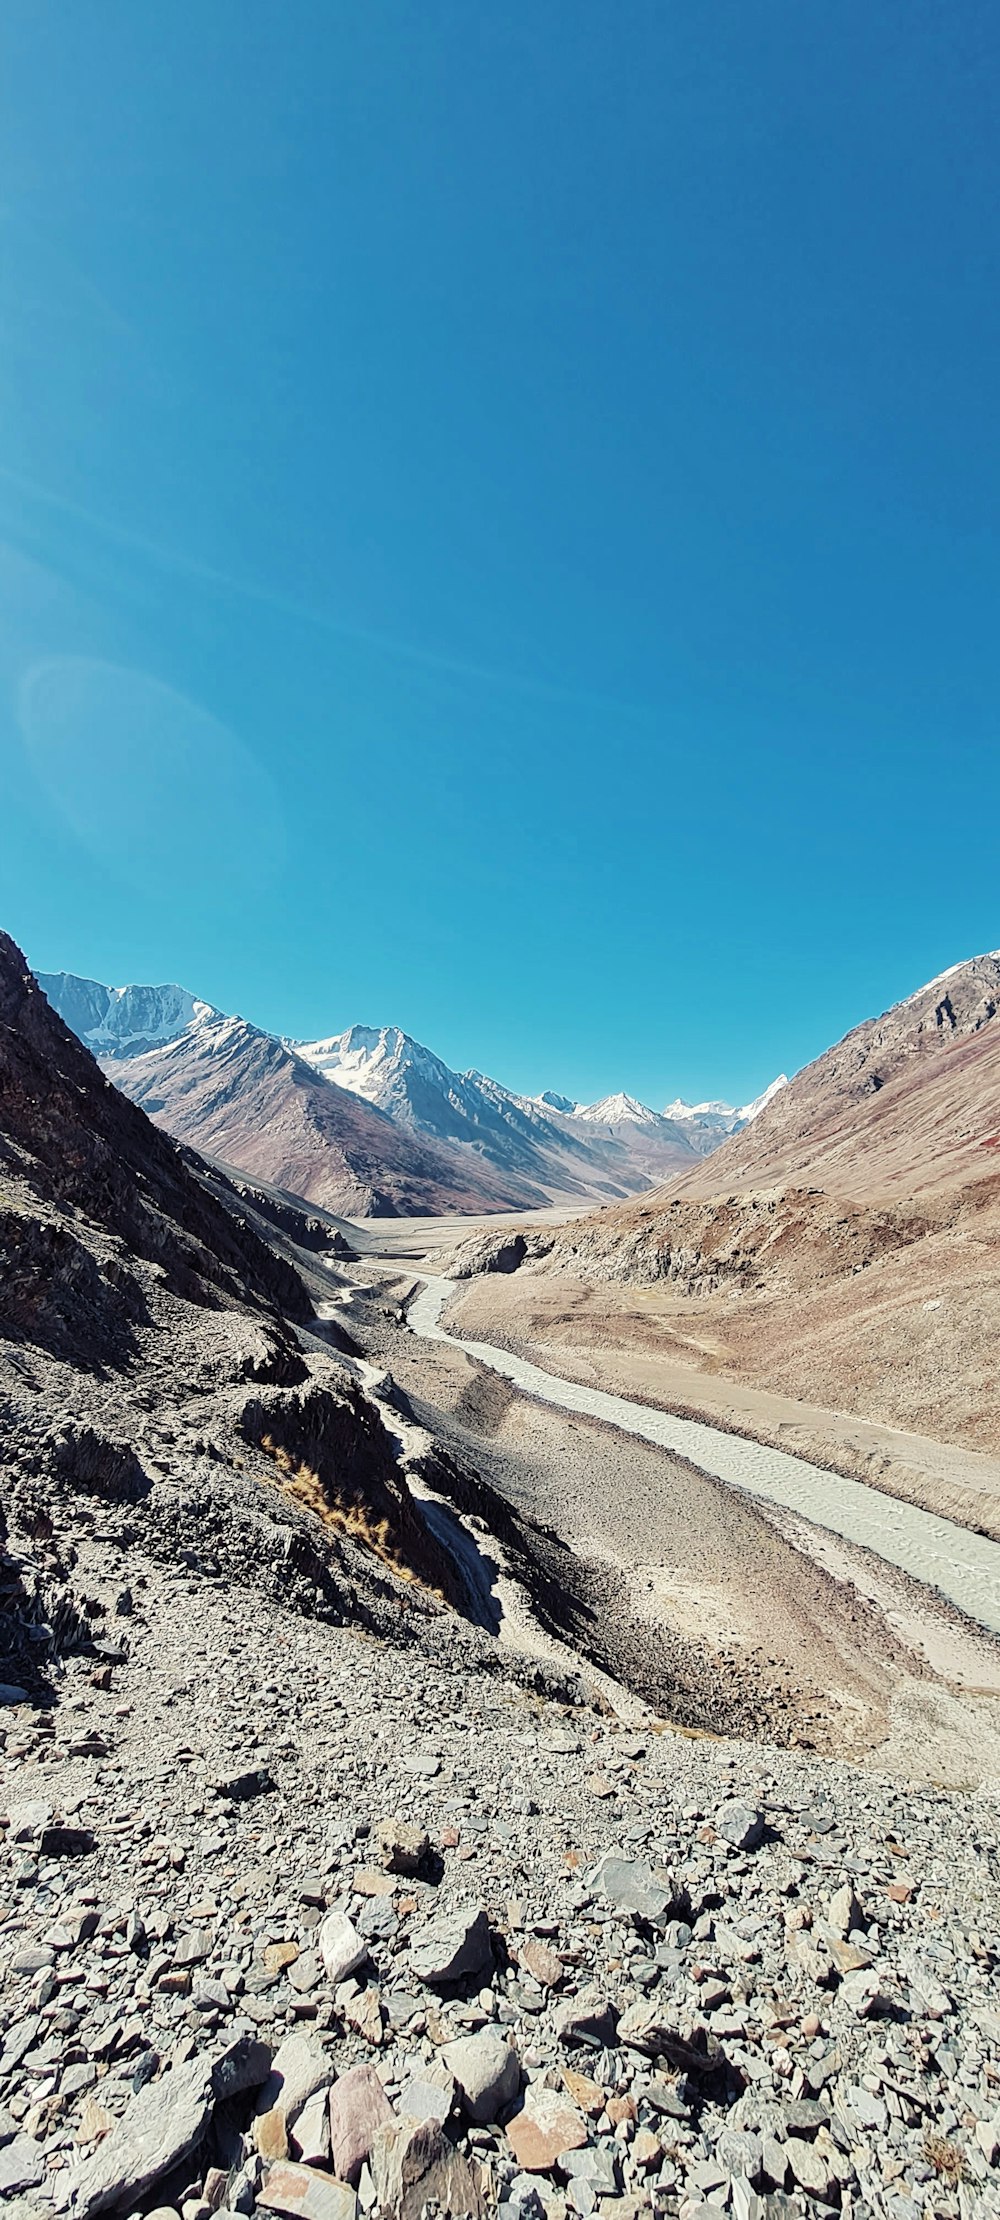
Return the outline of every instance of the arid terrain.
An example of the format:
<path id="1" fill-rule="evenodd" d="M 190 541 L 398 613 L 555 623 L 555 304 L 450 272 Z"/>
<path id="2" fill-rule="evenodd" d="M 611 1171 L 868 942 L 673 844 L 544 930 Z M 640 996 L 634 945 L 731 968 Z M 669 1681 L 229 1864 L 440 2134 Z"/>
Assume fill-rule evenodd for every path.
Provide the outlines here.
<path id="1" fill-rule="evenodd" d="M 52 1012 L 12 942 L 0 939 L 0 1476 L 4 1525 L 0 1789 L 0 2191 L 17 2220 L 210 2220 L 217 2210 L 283 2220 L 567 2220 L 571 2218 L 991 2220 L 1000 2143 L 1000 2023 L 992 1996 L 999 1957 L 1000 1640 L 877 1546 L 851 1543 L 805 1505 L 791 1511 L 628 1429 L 662 1388 L 662 1279 L 580 1267 L 621 1229 L 562 1209 L 470 1229 L 464 1219 L 343 1223 L 318 1204 L 202 1159 L 155 1128 Z M 632 1399 L 619 1423 L 553 1406 L 428 1324 L 435 1273 L 470 1267 L 445 1324 L 539 1353 L 565 1379 L 604 1368 Z M 955 1519 L 988 1497 L 986 1456 L 925 1443 Z M 795 1448 L 832 1415 L 791 1404 Z M 715 1414 L 767 1440 L 760 1408 Z M 679 1312 L 734 1297 L 672 1293 Z M 735 1396 L 721 1369 L 703 1374 L 707 1391 Z"/>
<path id="2" fill-rule="evenodd" d="M 1000 1420 L 992 1385 L 1000 1309 L 1000 1175 L 991 1169 L 1000 1110 L 999 958 L 985 957 L 964 965 L 847 1038 L 781 1090 L 751 1127 L 668 1187 L 564 1227 L 488 1228 L 451 1247 L 445 1267 L 471 1283 L 455 1315 L 463 1332 L 515 1341 L 548 1363 L 678 1408 L 697 1410 L 768 1440 L 789 1439 L 851 1472 L 995 1533 Z"/>

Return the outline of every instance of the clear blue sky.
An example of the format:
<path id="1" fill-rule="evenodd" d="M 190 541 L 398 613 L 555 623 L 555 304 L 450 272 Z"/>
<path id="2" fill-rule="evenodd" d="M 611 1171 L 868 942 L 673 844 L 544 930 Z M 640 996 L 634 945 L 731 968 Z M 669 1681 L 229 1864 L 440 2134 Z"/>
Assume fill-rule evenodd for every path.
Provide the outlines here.
<path id="1" fill-rule="evenodd" d="M 0 917 L 38 964 L 117 980 L 177 978 L 224 1006 L 294 1034 L 388 1020 L 517 1086 L 742 1097 L 957 958 L 999 943 L 1000 672 L 1000 18 L 986 0 L 571 0 L 353 0 L 7 0 L 0 19 Z"/>

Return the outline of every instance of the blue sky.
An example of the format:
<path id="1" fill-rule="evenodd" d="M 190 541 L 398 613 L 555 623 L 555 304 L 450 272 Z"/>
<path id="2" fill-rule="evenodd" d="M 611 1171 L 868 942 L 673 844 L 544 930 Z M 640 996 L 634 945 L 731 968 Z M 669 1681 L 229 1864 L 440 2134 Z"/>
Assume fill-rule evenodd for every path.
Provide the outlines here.
<path id="1" fill-rule="evenodd" d="M 549 0 L 478 10 L 459 0 L 196 0 L 6 0 L 0 31 L 0 915 L 37 964 L 118 980 L 176 977 L 221 1005 L 298 1035 L 390 1020 L 518 1087 L 743 1097 L 957 958 L 1000 943 L 995 831 L 1000 790 L 1000 181 L 998 19 L 990 6 L 812 0 Z"/>

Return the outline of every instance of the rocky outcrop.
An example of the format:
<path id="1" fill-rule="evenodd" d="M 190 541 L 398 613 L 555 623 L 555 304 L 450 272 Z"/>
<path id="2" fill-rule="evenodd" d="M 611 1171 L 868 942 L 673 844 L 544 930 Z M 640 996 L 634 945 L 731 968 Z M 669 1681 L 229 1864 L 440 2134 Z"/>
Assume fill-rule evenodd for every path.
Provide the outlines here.
<path id="1" fill-rule="evenodd" d="M 37 1203 L 66 1218 L 76 1209 L 123 1245 L 123 1258 L 141 1257 L 161 1270 L 168 1284 L 191 1300 L 209 1302 L 224 1297 L 280 1309 L 290 1318 L 306 1318 L 311 1307 L 298 1276 L 198 1186 L 184 1167 L 176 1147 L 102 1076 L 93 1058 L 50 1007 L 14 942 L 0 933 L 0 1168 L 25 1178 Z"/>
<path id="2" fill-rule="evenodd" d="M 73 1646 L 112 1645 L 135 1600 L 126 1577 L 114 1595 L 82 1596 L 75 1576 L 80 1537 L 98 1517 L 126 1554 L 139 1543 L 152 1559 L 256 1588 L 295 1609 L 336 1624 L 352 1619 L 403 1641 L 419 1640 L 447 1600 L 462 1609 L 467 1601 L 462 1576 L 414 1503 L 380 1411 L 314 1335 L 302 1347 L 299 1329 L 314 1317 L 305 1285 L 289 1259 L 273 1252 L 217 1184 L 110 1084 L 48 1004 L 12 942 L 0 941 L 0 1475 L 8 1517 L 43 1548 L 44 1572 L 30 1591 L 14 1576 L 0 1599 L 0 1652 L 10 1682 L 40 1689 L 54 1658 Z M 286 1241 L 314 1232 L 302 1212 L 275 1232 Z"/>
<path id="3" fill-rule="evenodd" d="M 711 1197 L 794 1184 L 815 1186 L 854 1199 L 921 1196 L 981 1178 L 989 1168 L 988 1150 L 998 1145 L 998 1082 L 1000 1078 L 1000 951 L 957 965 L 881 1015 L 864 1022 L 800 1072 L 774 1096 L 751 1125 L 673 1185 L 672 1194 Z"/>

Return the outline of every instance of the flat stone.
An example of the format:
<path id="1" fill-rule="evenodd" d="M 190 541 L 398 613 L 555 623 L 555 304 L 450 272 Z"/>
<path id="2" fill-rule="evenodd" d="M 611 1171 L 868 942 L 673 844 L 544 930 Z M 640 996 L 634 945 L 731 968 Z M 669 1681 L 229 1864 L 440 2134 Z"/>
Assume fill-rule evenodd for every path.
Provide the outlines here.
<path id="1" fill-rule="evenodd" d="M 662 1927 L 668 1923 L 673 1902 L 673 1891 L 669 1884 L 656 1880 L 649 1865 L 641 1859 L 629 1859 L 610 1852 L 601 1859 L 593 1885 L 611 1903 L 621 1910 L 628 1911 L 654 1925 Z"/>
<path id="2" fill-rule="evenodd" d="M 320 1982 L 323 1971 L 320 1960 L 316 1952 L 312 1950 L 307 1950 L 300 1953 L 297 1959 L 288 1966 L 287 1973 L 289 1984 L 296 1993 L 304 1995 L 310 1993 Z"/>
<path id="3" fill-rule="evenodd" d="M 283 2161 L 291 2155 L 289 2132 L 283 2112 L 276 2106 L 255 2121 L 253 2131 L 255 2148 L 260 2157 L 267 2162 Z"/>
<path id="4" fill-rule="evenodd" d="M 480 1903 L 440 1914 L 416 1932 L 412 1940 L 409 1963 L 411 1972 L 425 1985 L 440 1986 L 483 1973 L 492 1963 L 490 1931 L 485 1909 Z"/>
<path id="5" fill-rule="evenodd" d="M 829 1942 L 829 1952 L 836 1966 L 841 1973 L 857 1972 L 871 1966 L 873 1962 L 872 1953 L 863 1947 L 833 1934 Z"/>
<path id="6" fill-rule="evenodd" d="M 52 1805 L 41 1799 L 29 1799 L 8 1806 L 6 1815 L 7 1821 L 7 1839 L 9 1844 L 27 1842 L 41 1836 L 50 1823 L 53 1815 Z"/>
<path id="7" fill-rule="evenodd" d="M 180 1937 L 173 1950 L 172 1959 L 174 1967 L 180 1969 L 203 1963 L 210 1956 L 212 1945 L 210 1936 L 202 1931 L 192 1930 Z"/>
<path id="8" fill-rule="evenodd" d="M 730 2185 L 730 2208 L 733 2220 L 761 2220 L 763 2209 L 760 2195 L 756 2192 L 744 2175 L 736 2174 L 732 2179 Z"/>
<path id="9" fill-rule="evenodd" d="M 221 2101 L 263 2086 L 272 2068 L 272 2048 L 268 2043 L 245 2033 L 231 2044 L 216 2060 L 212 2068 L 212 2086 L 214 2096 Z"/>
<path id="10" fill-rule="evenodd" d="M 419 1748 L 402 1752 L 402 1762 L 406 1770 L 419 1778 L 434 1779 L 441 1771 L 441 1761 L 436 1752 L 425 1748 Z"/>
<path id="11" fill-rule="evenodd" d="M 174 2067 L 134 2095 L 122 2117 L 96 2150 L 78 2169 L 71 2169 L 60 2185 L 60 2203 L 79 2220 L 93 2220 L 93 2216 L 123 2204 L 130 2212 L 150 2188 L 194 2149 L 206 2129 L 214 2100 L 210 2064 L 203 2056 Z"/>
<path id="12" fill-rule="evenodd" d="M 391 1897 L 395 1894 L 396 1881 L 390 1872 L 371 1867 L 358 1867 L 354 1874 L 354 1893 L 370 1897 Z"/>
<path id="13" fill-rule="evenodd" d="M 373 2047 L 379 2047 L 383 2041 L 384 2023 L 381 2000 L 378 1989 L 369 1985 L 357 1997 L 348 2000 L 343 2009 L 346 2024 Z"/>
<path id="14" fill-rule="evenodd" d="M 358 1969 L 368 1956 L 368 1944 L 342 1909 L 336 1907 L 327 1913 L 317 1932 L 317 1945 L 327 1978 L 335 1988 Z"/>
<path id="15" fill-rule="evenodd" d="M 427 2206 L 435 2207 L 452 2220 L 483 2220 L 488 2208 L 480 2170 L 468 2161 L 443 2134 L 435 2123 L 402 2119 L 378 2130 L 371 2153 L 370 2167 L 378 2202 L 379 2220 L 421 2220 Z"/>
<path id="16" fill-rule="evenodd" d="M 719 2164 L 729 2176 L 745 2175 L 751 2182 L 760 2174 L 762 2155 L 761 2136 L 749 2130 L 724 2130 L 715 2146 L 715 2155 Z"/>
<path id="17" fill-rule="evenodd" d="M 560 2071 L 563 2084 L 572 2101 L 590 2118 L 599 2117 L 606 2104 L 606 2091 L 597 2081 L 568 2067 L 562 2067 Z"/>
<path id="18" fill-rule="evenodd" d="M 113 2118 L 98 2101 L 94 2095 L 88 2095 L 82 2105 L 74 2136 L 75 2142 L 81 2146 L 97 2141 L 109 2131 L 113 2124 Z"/>
<path id="19" fill-rule="evenodd" d="M 275 2212 L 290 2220 L 356 2220 L 357 2200 L 354 2190 L 346 2184 L 309 2166 L 287 2162 L 271 2166 L 263 2189 L 257 2195 L 257 2208 Z"/>
<path id="20" fill-rule="evenodd" d="M 851 2116 L 862 2127 L 882 2134 L 886 2131 L 888 2116 L 887 2107 L 884 2100 L 860 2084 L 848 2084 L 844 2091 L 844 2100 Z"/>
<path id="21" fill-rule="evenodd" d="M 647 2085 L 644 2094 L 646 2103 L 664 2116 L 687 2121 L 692 2107 L 685 2101 L 676 2083 L 657 2077 Z"/>
<path id="22" fill-rule="evenodd" d="M 331 2143 L 328 2090 L 323 2088 L 309 2097 L 296 2116 L 294 2125 L 287 2129 L 288 2148 L 292 2158 L 307 2166 L 328 2166 L 331 2156 Z"/>
<path id="23" fill-rule="evenodd" d="M 544 1942 L 530 1937 L 520 1947 L 520 1964 L 543 1988 L 548 1989 L 558 1986 L 564 1978 L 566 1970 L 557 1952 Z"/>
<path id="24" fill-rule="evenodd" d="M 829 1899 L 826 1916 L 828 1925 L 833 1934 L 845 1939 L 856 1929 L 863 1929 L 867 1924 L 860 1904 L 850 1883 L 846 1881 Z"/>
<path id="25" fill-rule="evenodd" d="M 601 2146 L 565 2150 L 560 2156 L 560 2170 L 572 2181 L 587 2181 L 598 2197 L 616 2196 L 622 2184 L 617 2154 Z"/>
<path id="26" fill-rule="evenodd" d="M 831 2201 L 834 2179 L 826 2158 L 816 2145 L 791 2135 L 785 2145 L 788 2162 L 794 2179 L 807 2193 L 823 2202 Z"/>
<path id="27" fill-rule="evenodd" d="M 363 1904 L 356 1921 L 357 1932 L 368 1942 L 384 1940 L 398 1932 L 399 1919 L 391 1893 L 395 1885 L 390 1876 L 380 1874 L 378 1878 L 390 1890 L 389 1894 L 381 1893 L 370 1898 Z"/>
<path id="28" fill-rule="evenodd" d="M 872 1967 L 867 1970 L 849 1973 L 842 1980 L 839 1992 L 840 2001 L 859 2018 L 877 2017 L 887 2009 L 887 2001 L 881 1989 L 878 1974 Z"/>
<path id="29" fill-rule="evenodd" d="M 28 1703 L 29 1699 L 28 1692 L 19 1685 L 0 1682 L 0 1706 L 10 1706 Z"/>
<path id="30" fill-rule="evenodd" d="M 280 1941 L 265 1946 L 262 1956 L 262 1960 L 265 1970 L 271 1972 L 280 1972 L 294 1964 L 299 1955 L 298 1945 L 289 1941 Z"/>
<path id="31" fill-rule="evenodd" d="M 61 2099 L 71 2098 L 83 2093 L 92 2086 L 96 2079 L 96 2068 L 91 2062 L 82 2062 L 67 2068 L 60 2081 L 59 2094 Z"/>
<path id="32" fill-rule="evenodd" d="M 830 2116 L 828 2109 L 815 2099 L 797 2099 L 784 2104 L 784 2116 L 787 2129 L 791 2132 L 807 2136 L 814 2135 L 820 2128 L 829 2126 Z"/>
<path id="33" fill-rule="evenodd" d="M 211 1784 L 215 1793 L 230 1800 L 242 1802 L 273 1792 L 277 1785 L 268 1767 L 263 1765 L 217 1779 Z"/>
<path id="34" fill-rule="evenodd" d="M 254 2127 L 254 2140 L 261 2157 L 283 2158 L 289 2149 L 288 2134 L 308 2100 L 318 2092 L 328 2090 L 335 2074 L 332 2062 L 319 2047 L 302 2035 L 291 2035 L 283 2042 L 274 2056 L 269 2074 L 259 2092 Z"/>
<path id="35" fill-rule="evenodd" d="M 55 1955 L 53 1949 L 42 1945 L 30 1945 L 16 1953 L 11 1961 L 10 1970 L 13 1974 L 25 1976 L 48 1969 L 54 1964 Z"/>
<path id="36" fill-rule="evenodd" d="M 581 2112 L 559 2091 L 533 2088 L 528 2091 L 523 2108 L 507 2123 L 506 2136 L 517 2163 L 527 2173 L 550 2172 L 563 2153 L 585 2147 L 588 2141 L 587 2123 Z"/>
<path id="37" fill-rule="evenodd" d="M 762 2173 L 764 2181 L 771 2184 L 776 2191 L 782 2191 L 786 2182 L 788 2169 L 788 2159 L 785 2145 L 774 2136 L 765 2132 L 762 2136 L 761 2157 Z"/>
<path id="38" fill-rule="evenodd" d="M 474 2124 L 485 2125 L 496 2121 L 501 2111 L 511 2104 L 519 2091 L 521 2076 L 517 2053 L 494 2028 L 488 2029 L 445 2045 L 441 2054 L 446 2068 L 453 2076 L 465 2112 Z"/>
<path id="39" fill-rule="evenodd" d="M 913 2002 L 919 2015 L 934 2020 L 939 2020 L 951 2015 L 954 2009 L 953 2000 L 927 1969 L 914 1967 L 911 1971 L 910 1978 Z"/>
<path id="40" fill-rule="evenodd" d="M 379 2076 L 370 2064 L 361 2064 L 352 2068 L 334 2083 L 329 2095 L 329 2111 L 332 2159 L 337 2175 L 347 2182 L 355 2184 L 370 2154 L 374 2139 L 379 2130 L 393 2119 L 393 2112 Z"/>
<path id="41" fill-rule="evenodd" d="M 45 2170 L 42 2147 L 32 2136 L 18 2132 L 13 2138 L 0 2148 L 0 2195 L 10 2196 L 36 2185 L 42 2180 Z"/>
<path id="42" fill-rule="evenodd" d="M 451 2075 L 443 2073 L 436 2078 L 431 2068 L 426 2075 L 412 2077 L 401 2089 L 397 2102 L 399 2114 L 419 2121 L 430 2120 L 441 2126 L 447 2121 L 454 2101 L 455 2088 Z"/>

